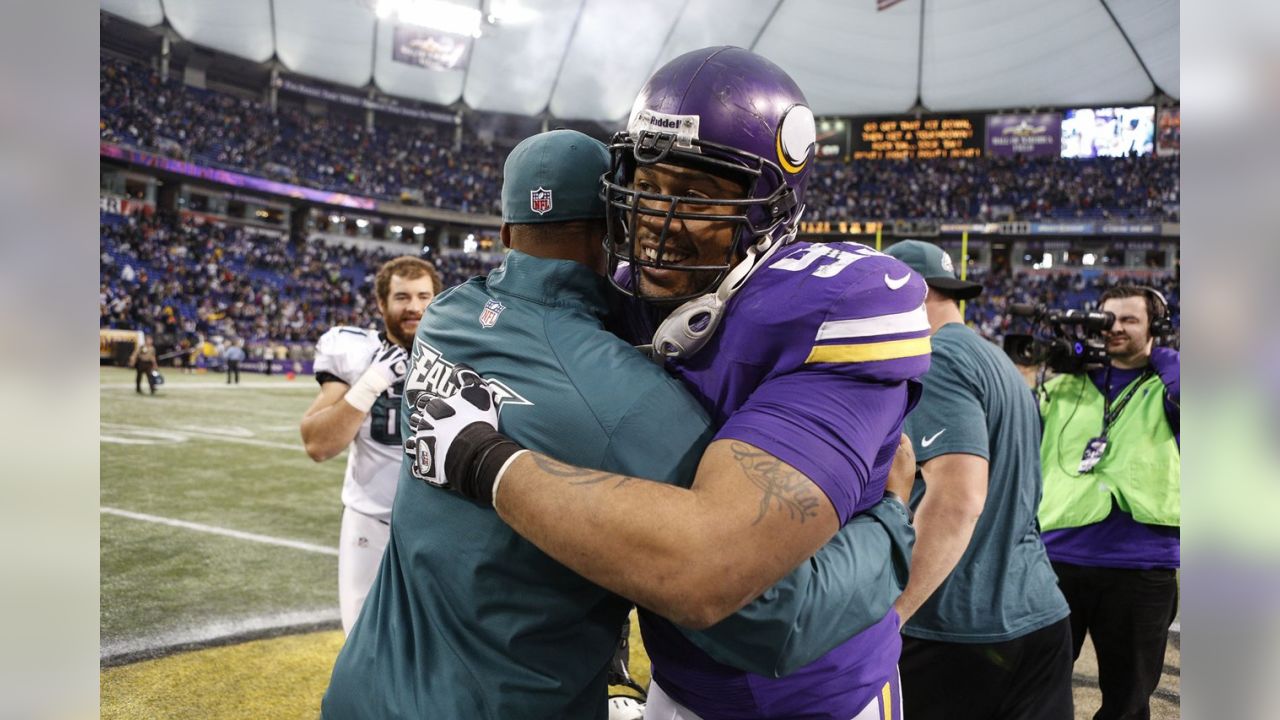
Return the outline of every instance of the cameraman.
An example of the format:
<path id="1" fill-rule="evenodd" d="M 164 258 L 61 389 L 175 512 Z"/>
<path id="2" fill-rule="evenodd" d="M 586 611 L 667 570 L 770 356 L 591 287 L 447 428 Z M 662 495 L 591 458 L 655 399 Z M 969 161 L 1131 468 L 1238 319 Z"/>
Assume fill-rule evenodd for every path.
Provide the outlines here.
<path id="1" fill-rule="evenodd" d="M 1041 406 L 1044 428 L 1041 455 L 1045 491 L 1039 514 L 1044 541 L 1070 607 L 1074 654 L 1078 658 L 1086 632 L 1092 637 L 1097 656 L 1102 705 L 1094 719 L 1149 718 L 1149 700 L 1161 676 L 1168 630 L 1176 614 L 1178 595 L 1176 572 L 1180 562 L 1179 353 L 1169 348 L 1153 347 L 1155 338 L 1169 333 L 1168 309 L 1163 297 L 1151 288 L 1121 285 L 1103 292 L 1099 309 L 1116 317 L 1105 335 L 1108 364 L 1085 374 L 1063 374 L 1044 383 Z"/>

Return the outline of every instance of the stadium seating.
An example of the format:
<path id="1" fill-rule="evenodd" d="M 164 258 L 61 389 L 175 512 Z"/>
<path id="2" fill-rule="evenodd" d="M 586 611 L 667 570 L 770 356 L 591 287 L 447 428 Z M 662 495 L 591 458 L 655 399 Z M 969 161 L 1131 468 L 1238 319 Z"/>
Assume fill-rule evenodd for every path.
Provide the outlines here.
<path id="1" fill-rule="evenodd" d="M 336 246 L 164 216 L 123 216 L 101 213 L 100 327 L 138 329 L 155 335 L 160 354 L 170 352 L 183 339 L 194 342 L 199 338 L 244 338 L 250 357 L 309 358 L 315 341 L 330 326 L 342 324 L 371 327 L 378 321 L 372 290 L 373 275 L 381 263 L 398 253 Z M 489 266 L 474 255 L 434 258 L 445 288 L 487 271 Z"/>
<path id="2" fill-rule="evenodd" d="M 336 111 L 325 117 L 282 102 L 274 114 L 264 102 L 188 86 L 174 78 L 162 78 L 147 66 L 102 55 L 100 137 L 106 141 L 289 182 L 365 196 L 399 199 L 402 190 L 420 191 L 430 206 L 483 214 L 498 214 L 502 165 L 508 148 L 480 141 L 464 132 L 460 151 L 453 150 L 452 127 L 379 115 L 375 129 L 367 129 L 362 121 Z M 965 221 L 1139 218 L 1177 220 L 1179 204 L 1179 159 L 1147 157 L 1085 160 L 980 158 L 959 160 L 870 161 L 852 164 L 832 160 L 818 163 L 809 182 L 807 220 L 911 219 Z"/>

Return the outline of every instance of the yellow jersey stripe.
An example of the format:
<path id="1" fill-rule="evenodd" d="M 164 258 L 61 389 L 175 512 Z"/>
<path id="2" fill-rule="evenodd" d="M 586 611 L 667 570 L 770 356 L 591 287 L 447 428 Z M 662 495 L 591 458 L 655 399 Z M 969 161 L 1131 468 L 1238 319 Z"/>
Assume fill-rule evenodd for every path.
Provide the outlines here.
<path id="1" fill-rule="evenodd" d="M 882 717 L 886 720 L 894 720 L 892 700 L 892 693 L 891 684 L 886 682 L 882 689 Z"/>
<path id="2" fill-rule="evenodd" d="M 930 337 L 922 337 L 862 344 L 834 345 L 819 345 L 814 347 L 805 363 L 846 363 L 880 361 L 930 354 L 931 350 Z"/>

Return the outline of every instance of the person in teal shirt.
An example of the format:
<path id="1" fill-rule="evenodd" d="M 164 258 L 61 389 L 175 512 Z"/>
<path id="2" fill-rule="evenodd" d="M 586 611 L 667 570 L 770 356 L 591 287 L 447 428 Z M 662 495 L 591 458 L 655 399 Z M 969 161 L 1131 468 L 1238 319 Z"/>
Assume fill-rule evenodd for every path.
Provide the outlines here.
<path id="1" fill-rule="evenodd" d="M 604 209 L 597 189 L 610 161 L 603 143 L 564 129 L 532 137 L 512 151 L 504 170 L 502 239 L 512 249 L 503 265 L 485 278 L 475 278 L 440 295 L 423 318 L 414 345 L 400 420 L 406 438 L 408 411 L 423 393 L 443 397 L 457 392 L 471 365 L 496 389 L 500 419 L 523 444 L 553 452 L 566 462 L 687 485 L 714 430 L 705 412 L 675 379 L 604 327 L 612 296 L 603 272 Z M 430 448 L 409 447 L 392 512 L 390 542 L 372 591 L 336 662 L 321 708 L 324 718 L 605 718 L 608 666 L 630 603 L 571 572 L 515 533 L 487 506 L 432 489 L 412 475 L 413 463 L 432 462 Z M 782 674 L 803 665 L 882 617 L 902 587 L 912 533 L 895 500 L 886 500 L 864 516 L 853 520 L 811 560 L 735 615 L 691 637 L 721 661 L 762 674 Z"/>
<path id="2" fill-rule="evenodd" d="M 901 669 L 904 704 L 913 720 L 947 719 L 1002 720 L 1024 719 L 1071 720 L 1073 716 L 1070 612 L 1041 539 L 1036 517 L 1042 494 L 1039 411 L 1032 392 L 1012 362 L 1001 350 L 964 325 L 957 301 L 977 297 L 983 286 L 956 278 L 951 260 L 942 247 L 909 239 L 895 244 L 886 251 L 923 276 L 930 289 L 923 309 L 932 330 L 933 355 L 920 402 L 907 419 L 905 431 L 913 442 L 923 471 L 910 499 L 919 529 L 910 582 L 896 605 L 905 621 Z"/>

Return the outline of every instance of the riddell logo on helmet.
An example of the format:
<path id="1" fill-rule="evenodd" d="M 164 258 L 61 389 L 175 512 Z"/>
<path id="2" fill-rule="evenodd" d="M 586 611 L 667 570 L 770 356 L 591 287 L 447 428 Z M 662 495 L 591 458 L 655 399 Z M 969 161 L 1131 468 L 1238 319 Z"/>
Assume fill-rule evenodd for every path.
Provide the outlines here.
<path id="1" fill-rule="evenodd" d="M 660 127 L 674 130 L 680 127 L 681 123 L 675 119 L 663 117 L 650 117 L 643 119 L 647 119 L 650 127 Z"/>
<path id="2" fill-rule="evenodd" d="M 649 110 L 642 110 L 636 114 L 628 124 L 628 132 L 633 135 L 637 135 L 642 132 L 660 132 L 674 134 L 678 145 L 688 147 L 693 139 L 698 139 L 700 119 L 699 115 L 678 115 L 661 113 Z"/>

